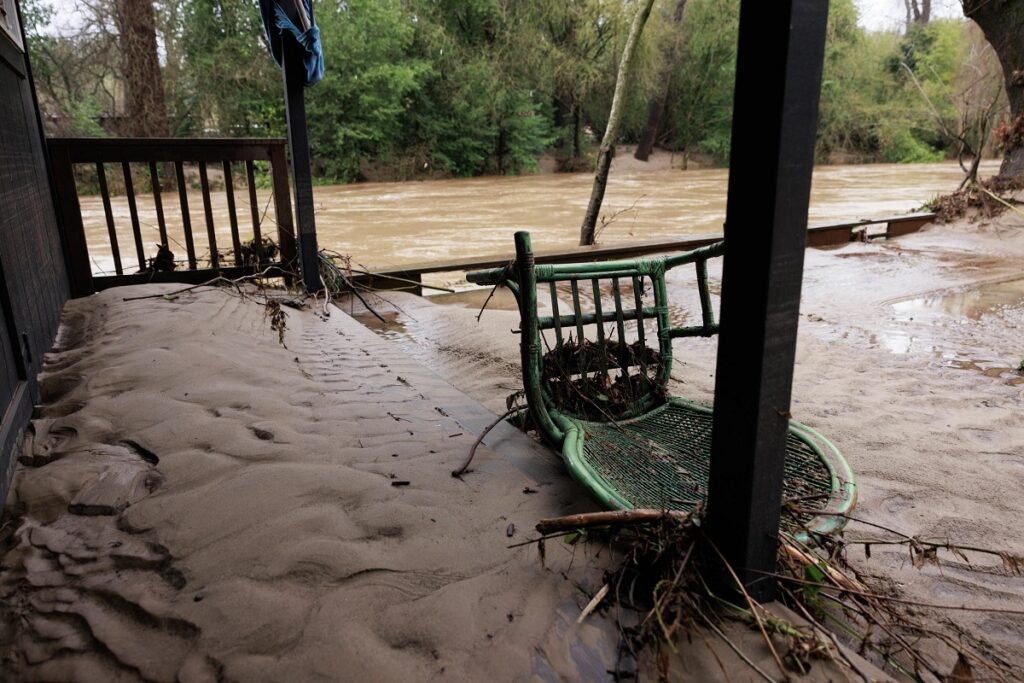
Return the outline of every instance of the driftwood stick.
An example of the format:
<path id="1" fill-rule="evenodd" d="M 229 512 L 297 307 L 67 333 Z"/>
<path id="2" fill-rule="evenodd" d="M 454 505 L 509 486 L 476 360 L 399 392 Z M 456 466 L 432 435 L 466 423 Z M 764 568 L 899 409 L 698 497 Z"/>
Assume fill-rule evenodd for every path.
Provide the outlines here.
<path id="1" fill-rule="evenodd" d="M 520 406 L 509 410 L 497 418 L 482 431 L 473 444 L 468 454 L 466 461 L 458 469 L 451 471 L 451 476 L 455 478 L 461 478 L 461 476 L 469 471 L 469 467 L 473 460 L 477 449 L 482 442 L 485 436 L 500 423 L 507 418 L 526 409 L 526 406 Z"/>
<path id="2" fill-rule="evenodd" d="M 689 512 L 654 509 L 635 509 L 633 510 L 605 511 L 570 515 L 540 520 L 535 527 L 538 532 L 545 535 L 560 532 L 569 532 L 577 529 L 601 526 L 625 526 L 649 523 L 670 519 L 684 522 L 689 516 Z"/>

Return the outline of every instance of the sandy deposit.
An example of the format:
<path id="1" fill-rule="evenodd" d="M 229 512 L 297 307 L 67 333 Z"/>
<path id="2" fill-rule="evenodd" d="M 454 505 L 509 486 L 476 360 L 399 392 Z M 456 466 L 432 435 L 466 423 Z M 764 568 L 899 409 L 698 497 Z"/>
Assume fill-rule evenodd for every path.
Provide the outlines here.
<path id="1" fill-rule="evenodd" d="M 916 536 L 1021 553 L 1024 549 L 1024 500 L 1019 493 L 1024 474 L 1024 378 L 1014 370 L 1024 357 L 1021 335 L 1024 328 L 1024 220 L 1008 212 L 993 221 L 929 227 L 925 232 L 889 241 L 807 252 L 794 390 L 793 416 L 828 435 L 847 457 L 860 483 L 857 516 Z M 517 336 L 518 316 L 507 292 L 496 298 L 479 323 L 475 321 L 483 296 L 463 293 L 430 301 L 402 295 L 388 295 L 403 311 L 389 314 L 394 323 L 381 332 L 497 412 L 504 406 L 504 397 L 519 388 Z M 959 562 L 915 569 L 905 548 L 874 546 L 870 560 L 855 552 L 861 570 L 889 577 L 909 598 L 945 604 L 1024 610 L 1024 578 L 1007 576 L 996 563 L 971 555 L 978 572 Z M 716 341 L 695 339 L 676 342 L 673 393 L 710 401 L 713 393 Z M 1024 618 L 979 613 L 949 612 L 955 628 L 987 641 L 1000 655 L 1024 664 Z M 700 317 L 690 268 L 672 272 L 668 283 L 678 316 Z M 878 537 L 878 530 L 853 522 L 848 528 L 850 538 Z M 713 289 L 720 287 L 720 265 L 711 272 Z M 935 653 L 950 668 L 953 659 Z"/>
<path id="2" fill-rule="evenodd" d="M 616 663 L 617 634 L 610 619 L 595 615 L 580 625 L 572 624 L 599 586 L 607 552 L 550 543 L 544 565 L 533 546 L 509 549 L 508 544 L 526 539 L 537 519 L 593 508 L 552 454 L 509 426 L 492 433 L 464 482 L 448 475 L 493 415 L 404 353 L 339 312 L 329 317 L 289 309 L 284 349 L 264 318 L 264 307 L 217 291 L 125 302 L 122 297 L 168 292 L 174 287 L 147 286 L 114 290 L 67 304 L 59 339 L 40 380 L 44 396 L 26 440 L 0 531 L 0 679 L 23 681 L 211 681 L 607 680 Z M 756 677 L 719 642 L 698 634 L 675 672 L 703 680 L 728 674 L 736 682 Z M 729 631 L 764 668 L 772 665 L 754 633 L 734 624 Z M 817 676 L 836 679 L 838 672 L 821 665 Z"/>

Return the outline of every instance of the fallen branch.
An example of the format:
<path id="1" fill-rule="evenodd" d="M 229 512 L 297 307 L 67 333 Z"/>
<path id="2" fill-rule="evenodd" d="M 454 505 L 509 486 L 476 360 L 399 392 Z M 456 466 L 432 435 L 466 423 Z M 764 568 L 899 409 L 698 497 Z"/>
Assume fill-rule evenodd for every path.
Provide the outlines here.
<path id="1" fill-rule="evenodd" d="M 576 621 L 576 625 L 582 623 L 597 607 L 606 596 L 610 590 L 610 586 L 608 584 L 604 584 L 602 588 L 598 591 L 590 601 L 584 608 Z"/>
<path id="2" fill-rule="evenodd" d="M 255 273 L 243 276 L 236 279 L 229 279 L 222 276 L 218 276 L 202 283 L 190 286 L 170 292 L 164 292 L 155 294 L 132 297 L 123 297 L 122 301 L 126 302 L 169 297 L 178 295 L 206 287 L 214 287 L 220 285 L 229 285 L 237 289 L 240 285 L 253 280 L 261 279 L 267 277 L 271 270 L 280 270 L 279 266 L 271 266 L 258 273 Z"/>
<path id="3" fill-rule="evenodd" d="M 525 410 L 527 406 L 520 406 L 509 410 L 497 418 L 484 429 L 474 442 L 469 452 L 466 460 L 461 467 L 451 472 L 451 476 L 455 478 L 459 478 L 470 470 L 468 469 L 475 455 L 477 449 L 482 442 L 485 436 L 501 422 L 512 415 Z"/>
<path id="4" fill-rule="evenodd" d="M 602 526 L 625 526 L 651 523 L 670 519 L 682 522 L 689 518 L 690 513 L 681 511 L 650 509 L 636 509 L 632 510 L 606 511 L 588 513 L 584 513 L 540 520 L 535 527 L 538 532 L 544 535 L 561 532 L 568 532 L 580 529 Z"/>

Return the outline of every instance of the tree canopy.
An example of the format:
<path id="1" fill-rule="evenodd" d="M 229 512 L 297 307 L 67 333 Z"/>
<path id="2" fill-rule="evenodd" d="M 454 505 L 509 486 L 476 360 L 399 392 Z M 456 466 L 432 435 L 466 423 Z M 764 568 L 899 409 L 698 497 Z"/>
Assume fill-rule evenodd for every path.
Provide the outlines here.
<path id="1" fill-rule="evenodd" d="M 589 169 L 606 126 L 620 57 L 639 0 L 322 0 L 315 5 L 327 62 L 326 78 L 306 93 L 314 176 L 322 182 L 531 172 L 546 152 L 562 170 Z M 820 161 L 926 161 L 972 154 L 982 148 L 1006 109 L 999 64 L 980 31 L 970 21 L 911 18 L 904 33 L 873 33 L 861 28 L 853 0 L 832 0 L 818 135 Z M 255 0 L 159 0 L 153 3 L 169 131 L 174 136 L 276 136 L 285 133 L 281 77 L 268 53 Z M 645 133 L 651 97 L 664 101 L 654 136 L 657 145 L 691 158 L 724 164 L 729 148 L 739 0 L 687 0 L 683 21 L 673 21 L 680 0 L 657 0 L 631 68 L 633 81 L 622 110 L 619 141 L 633 144 Z M 83 11 L 94 14 L 77 29 L 57 35 L 46 28 L 53 15 L 47 0 L 24 0 L 27 30 L 46 125 L 51 132 L 67 135 L 118 135 L 130 130 L 123 63 L 119 60 L 116 12 L 123 0 L 91 0 Z"/>

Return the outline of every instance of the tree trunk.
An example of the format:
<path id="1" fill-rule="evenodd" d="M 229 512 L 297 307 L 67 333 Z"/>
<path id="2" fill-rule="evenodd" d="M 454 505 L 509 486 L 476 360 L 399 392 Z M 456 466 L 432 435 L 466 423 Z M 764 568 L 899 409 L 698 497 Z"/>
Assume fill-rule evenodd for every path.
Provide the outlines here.
<path id="1" fill-rule="evenodd" d="M 998 2 L 991 0 L 962 0 L 965 15 L 976 22 L 995 51 L 1003 70 L 1005 86 L 1009 101 L 1011 118 L 1001 140 L 1004 146 L 1004 155 L 998 177 L 1005 180 L 1024 179 L 1024 0 L 1005 0 Z"/>
<path id="2" fill-rule="evenodd" d="M 594 244 L 595 228 L 603 200 L 621 116 L 625 101 L 629 69 L 644 26 L 650 14 L 654 0 L 645 0 L 634 18 L 620 61 L 611 109 L 599 152 L 592 193 L 581 228 L 580 241 L 581 246 Z"/>
<path id="3" fill-rule="evenodd" d="M 164 90 L 157 48 L 154 11 L 152 0 L 115 0 L 115 19 L 119 35 L 121 66 L 126 91 L 127 120 L 123 130 L 126 135 L 137 137 L 166 137 L 169 132 Z"/>
<path id="4" fill-rule="evenodd" d="M 916 0 L 904 0 L 906 15 L 906 31 L 909 31 L 913 25 L 925 25 L 929 23 L 931 14 L 931 0 L 921 0 L 920 3 Z"/>
<path id="5" fill-rule="evenodd" d="M 682 40 L 681 27 L 687 0 L 677 0 L 673 18 L 675 26 L 676 36 L 665 56 L 664 68 L 660 76 L 659 83 L 663 84 L 663 89 L 656 94 L 651 96 L 648 102 L 648 121 L 634 155 L 637 160 L 647 161 L 654 146 L 661 127 L 662 120 L 670 95 L 672 78 L 678 67 L 681 54 Z"/>

